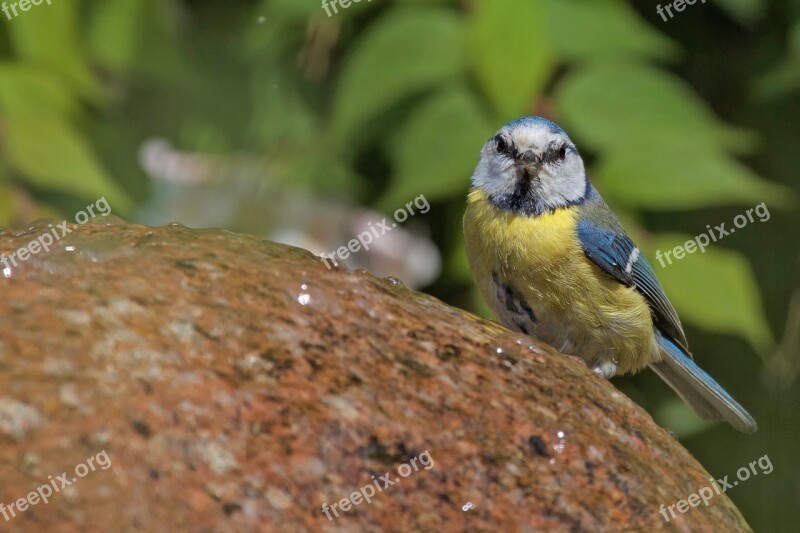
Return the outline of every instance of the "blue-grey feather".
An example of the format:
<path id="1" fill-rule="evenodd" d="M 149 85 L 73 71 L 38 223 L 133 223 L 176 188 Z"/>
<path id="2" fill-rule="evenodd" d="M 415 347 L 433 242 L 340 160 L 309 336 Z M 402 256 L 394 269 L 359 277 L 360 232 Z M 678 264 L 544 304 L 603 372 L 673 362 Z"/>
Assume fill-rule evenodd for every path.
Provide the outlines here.
<path id="1" fill-rule="evenodd" d="M 552 133 L 566 135 L 565 131 L 555 123 L 545 118 L 537 116 L 528 116 L 513 120 L 507 123 L 504 128 L 512 129 L 523 126 L 530 126 L 543 125 L 548 127 Z"/>
<path id="2" fill-rule="evenodd" d="M 655 326 L 664 334 L 670 337 L 688 352 L 688 344 L 677 313 L 667 297 L 652 268 L 643 255 L 639 254 L 628 272 L 626 267 L 636 246 L 624 231 L 618 219 L 606 204 L 595 189 L 591 187 L 582 206 L 580 219 L 578 223 L 578 236 L 586 256 L 593 262 L 607 275 L 625 285 L 633 287 L 644 296 L 650 307 Z"/>
<path id="3" fill-rule="evenodd" d="M 656 338 L 663 349 L 662 353 L 663 357 L 661 361 L 649 365 L 697 414 L 706 419 L 713 420 L 725 420 L 738 430 L 747 433 L 754 433 L 757 429 L 757 424 L 753 417 L 726 392 L 713 378 L 698 366 L 694 362 L 684 350 L 670 339 L 660 335 Z"/>

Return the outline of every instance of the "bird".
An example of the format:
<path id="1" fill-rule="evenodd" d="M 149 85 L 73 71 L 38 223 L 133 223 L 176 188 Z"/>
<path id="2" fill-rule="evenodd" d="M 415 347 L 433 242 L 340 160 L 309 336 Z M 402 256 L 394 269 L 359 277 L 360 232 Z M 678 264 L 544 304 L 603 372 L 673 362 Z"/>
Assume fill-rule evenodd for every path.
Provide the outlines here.
<path id="1" fill-rule="evenodd" d="M 644 255 L 625 232 L 620 222 L 588 179 L 584 163 L 574 143 L 559 125 L 543 117 L 524 117 L 507 123 L 483 145 L 471 182 L 463 222 L 466 256 L 480 294 L 501 323 L 509 328 L 541 340 L 565 354 L 581 357 L 596 374 L 607 379 L 620 375 L 636 373 L 649 365 L 702 419 L 727 422 L 738 431 L 751 434 L 757 430 L 756 420 L 713 379 L 694 362 L 680 319 Z"/>

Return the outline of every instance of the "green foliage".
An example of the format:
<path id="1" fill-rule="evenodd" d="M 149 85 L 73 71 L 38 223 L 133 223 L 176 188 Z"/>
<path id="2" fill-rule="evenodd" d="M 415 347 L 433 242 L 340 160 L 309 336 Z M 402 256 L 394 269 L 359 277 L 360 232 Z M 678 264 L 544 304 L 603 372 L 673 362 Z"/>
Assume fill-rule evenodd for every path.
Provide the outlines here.
<path id="1" fill-rule="evenodd" d="M 634 208 L 679 210 L 718 205 L 758 203 L 765 201 L 772 206 L 786 206 L 792 203 L 792 195 L 783 188 L 757 178 L 753 172 L 732 158 L 691 147 L 679 152 L 664 152 L 655 147 L 648 151 L 643 149 L 636 143 L 632 143 L 627 149 L 610 154 L 599 163 L 596 174 L 606 193 L 620 203 Z"/>
<path id="2" fill-rule="evenodd" d="M 359 129 L 398 101 L 450 81 L 461 71 L 464 58 L 462 47 L 462 30 L 454 13 L 445 10 L 420 8 L 412 10 L 404 9 L 393 10 L 373 24 L 355 44 L 352 54 L 347 58 L 336 89 L 336 95 L 332 106 L 331 135 L 345 145 Z"/>
<path id="3" fill-rule="evenodd" d="M 766 0 L 715 0 L 731 17 L 743 24 L 751 24 L 761 18 L 766 10 Z"/>
<path id="4" fill-rule="evenodd" d="M 486 96 L 500 116 L 520 116 L 536 98 L 549 78 L 553 62 L 552 45 L 547 35 L 545 21 L 535 3 L 527 0 L 510 0 L 506 2 L 482 2 L 477 4 L 468 24 L 470 32 L 472 68 L 484 91 Z M 515 13 L 513 17 L 508 16 L 509 12 Z"/>
<path id="5" fill-rule="evenodd" d="M 704 252 L 696 251 L 670 263 L 666 261 L 663 269 L 657 261 L 652 261 L 653 267 L 675 306 L 680 309 L 682 319 L 711 331 L 743 336 L 760 352 L 766 354 L 768 349 L 774 349 L 774 340 L 765 319 L 757 284 L 751 268 L 741 254 L 711 245 Z M 683 245 L 695 237 L 666 233 L 658 236 L 651 244 L 654 249 L 664 251 Z"/>
<path id="6" fill-rule="evenodd" d="M 5 161 L 9 171 L 37 188 L 90 198 L 105 196 L 122 212 L 130 208 L 130 200 L 105 172 L 80 124 L 84 114 L 81 101 L 99 102 L 101 95 L 100 84 L 91 73 L 87 59 L 81 52 L 78 40 L 75 7 L 67 3 L 58 3 L 47 9 L 36 9 L 16 18 L 10 26 L 11 41 L 16 53 L 14 61 L 0 64 L 0 114 L 5 130 L 2 146 Z"/>
<path id="7" fill-rule="evenodd" d="M 591 176 L 608 202 L 627 220 L 643 220 L 647 214 L 767 203 L 771 208 L 793 205 L 789 189 L 764 179 L 736 157 L 760 152 L 759 138 L 751 132 L 725 123 L 692 88 L 662 62 L 676 61 L 684 50 L 624 2 L 611 0 L 374 1 L 354 4 L 329 18 L 317 2 L 274 0 L 219 8 L 156 0 L 100 0 L 91 2 L 60 2 L 32 9 L 1 27 L 10 45 L 0 65 L 0 121 L 3 126 L 0 198 L 20 191 L 64 209 L 55 192 L 86 201 L 106 195 L 117 212 L 128 211 L 145 197 L 148 182 L 135 165 L 141 140 L 160 135 L 187 149 L 221 153 L 245 151 L 267 156 L 271 180 L 391 210 L 422 193 L 451 218 L 462 204 L 481 145 L 506 121 L 527 114 L 546 114 L 563 125 L 585 154 Z M 742 255 L 719 242 L 704 254 L 696 254 L 658 272 L 686 323 L 708 330 L 743 337 L 764 353 L 773 343 L 752 269 Z M 764 98 L 798 88 L 798 26 L 795 22 L 784 58 L 758 76 L 755 91 Z M 449 260 L 437 290 L 450 294 L 471 285 L 458 221 L 447 220 L 447 233 L 436 237 Z M 755 25 L 765 11 L 765 2 L 726 0 L 718 4 L 739 23 Z M 627 226 L 650 249 L 675 245 L 676 235 L 651 235 L 641 225 Z M 0 200 L 0 224 L 13 219 L 14 203 Z"/>
<path id="8" fill-rule="evenodd" d="M 788 45 L 788 54 L 780 63 L 765 74 L 762 77 L 757 83 L 756 89 L 763 99 L 767 99 L 790 92 L 800 87 L 800 21 L 794 23 L 789 34 Z"/>
<path id="9" fill-rule="evenodd" d="M 170 80 L 174 83 L 201 82 L 203 76 L 195 76 L 182 52 L 178 36 L 170 16 L 170 3 L 157 0 L 98 0 L 86 17 L 87 35 L 86 43 L 95 62 L 122 75 L 135 75 L 154 80 Z"/>
<path id="10" fill-rule="evenodd" d="M 442 92 L 430 96 L 415 109 L 390 142 L 390 156 L 395 165 L 396 176 L 380 203 L 385 209 L 392 210 L 424 191 L 428 201 L 438 201 L 450 199 L 453 191 L 463 189 L 464 177 L 470 174 L 474 166 L 475 148 L 485 142 L 485 132 L 491 129 L 491 123 L 486 119 L 479 103 L 471 93 L 460 88 L 445 87 Z"/>
<path id="11" fill-rule="evenodd" d="M 56 2 L 44 9 L 33 9 L 15 18 L 9 26 L 8 25 L 17 59 L 22 63 L 34 66 L 59 77 L 65 85 L 82 97 L 99 98 L 99 83 L 91 73 L 88 58 L 82 53 L 77 22 L 77 10 L 74 3 Z"/>
<path id="12" fill-rule="evenodd" d="M 0 114 L 7 130 L 2 147 L 10 174 L 37 190 L 57 191 L 84 198 L 106 195 L 122 210 L 129 209 L 129 195 L 109 175 L 87 128 L 87 105 L 110 106 L 109 91 L 91 71 L 93 62 L 122 77 L 135 76 L 159 84 L 162 96 L 151 104 L 139 129 L 176 101 L 180 112 L 160 129 L 193 148 L 225 150 L 242 144 L 270 154 L 276 178 L 340 195 L 368 193 L 371 178 L 360 170 L 365 155 L 381 149 L 390 169 L 379 194 L 369 193 L 387 211 L 421 193 L 434 202 L 462 202 L 480 145 L 503 123 L 538 108 L 550 109 L 588 155 L 597 156 L 590 171 L 609 202 L 627 210 L 686 210 L 719 205 L 785 204 L 791 197 L 786 190 L 762 179 L 734 158 L 734 153 L 755 148 L 753 135 L 723 123 L 678 77 L 650 61 L 676 58 L 678 47 L 642 21 L 625 3 L 613 1 L 513 0 L 474 3 L 462 10 L 450 2 L 354 5 L 329 19 L 319 7 L 286 0 L 266 2 L 258 9 L 230 17 L 231 24 L 249 24 L 241 39 L 225 47 L 214 46 L 206 57 L 190 59 L 174 21 L 174 9 L 153 0 L 105 0 L 82 7 L 67 2 L 32 10 L 7 24 L 14 54 L 0 69 Z M 751 273 L 739 254 L 715 249 L 664 271 L 662 277 L 685 320 L 705 328 L 742 335 L 761 348 L 770 338 Z M 218 119 L 212 102 L 234 69 L 240 95 L 225 95 L 226 120 Z M 760 9 L 745 2 L 723 3 L 740 20 L 754 21 Z M 450 277 L 459 282 L 470 283 L 462 261 L 451 261 Z M 452 254 L 463 254 L 460 234 L 447 246 Z M 232 117 L 249 117 L 249 124 L 224 123 Z M 352 21 L 369 14 L 369 22 L 358 26 Z M 700 286 L 706 286 L 707 299 L 697 298 Z M 726 291 L 709 280 L 725 280 Z"/>
<path id="13" fill-rule="evenodd" d="M 625 3 L 605 0 L 587 1 L 540 0 L 535 4 L 540 8 L 545 30 L 553 47 L 563 61 L 576 62 L 597 60 L 620 59 L 628 61 L 651 58 L 665 59 L 676 56 L 677 47 L 666 38 L 653 30 Z"/>
<path id="14" fill-rule="evenodd" d="M 671 153 L 693 148 L 712 153 L 742 144 L 743 135 L 722 123 L 708 109 L 679 79 L 665 71 L 634 62 L 597 62 L 577 70 L 562 83 L 557 94 L 558 103 L 568 121 L 575 123 L 573 127 L 591 149 L 604 153 L 625 150 L 633 143 L 650 150 Z M 611 127 L 613 135 L 608 134 Z"/>

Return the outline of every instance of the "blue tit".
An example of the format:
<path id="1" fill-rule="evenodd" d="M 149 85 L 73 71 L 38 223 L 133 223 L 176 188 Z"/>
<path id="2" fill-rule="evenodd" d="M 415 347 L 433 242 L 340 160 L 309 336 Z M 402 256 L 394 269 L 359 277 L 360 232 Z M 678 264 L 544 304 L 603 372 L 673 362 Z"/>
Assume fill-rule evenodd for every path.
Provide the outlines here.
<path id="1" fill-rule="evenodd" d="M 758 429 L 755 421 L 718 383 L 694 363 L 678 315 L 666 296 L 650 265 L 623 229 L 620 222 L 588 180 L 582 158 L 566 133 L 556 124 L 541 117 L 526 117 L 508 123 L 483 146 L 472 180 L 463 223 L 468 262 L 481 295 L 502 323 L 517 331 L 534 336 L 566 354 L 580 357 L 597 373 L 606 378 L 638 371 L 649 365 L 701 418 L 726 421 L 739 431 L 751 433 Z"/>

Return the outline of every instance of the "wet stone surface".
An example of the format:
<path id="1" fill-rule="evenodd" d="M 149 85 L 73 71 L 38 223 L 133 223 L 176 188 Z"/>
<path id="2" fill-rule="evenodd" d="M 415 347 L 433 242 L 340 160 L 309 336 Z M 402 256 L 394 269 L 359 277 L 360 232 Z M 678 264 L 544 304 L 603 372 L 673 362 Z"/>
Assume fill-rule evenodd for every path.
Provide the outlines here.
<path id="1" fill-rule="evenodd" d="M 748 526 L 724 494 L 666 524 L 658 511 L 708 484 L 709 474 L 638 406 L 581 364 L 526 337 L 369 274 L 329 270 L 308 252 L 229 232 L 192 230 L 179 226 L 147 228 L 112 218 L 87 224 L 14 268 L 0 266 L 0 499 L 7 506 L 63 472 L 74 478 L 75 466 L 105 450 L 112 466 L 92 471 L 49 498 L 0 523 L 3 531 L 326 531 L 606 531 L 611 530 L 746 531 Z M 46 222 L 23 232 L 0 231 L 0 254 L 8 255 L 48 230 Z M 370 500 L 343 510 L 339 502 L 368 484 L 381 487 Z M 322 511 L 323 503 L 339 505 L 332 521 Z M 387 471 L 394 485 L 375 484 Z M 426 468 L 420 465 L 424 452 L 431 459 Z M 417 471 L 405 468 L 417 457 Z"/>

